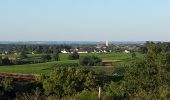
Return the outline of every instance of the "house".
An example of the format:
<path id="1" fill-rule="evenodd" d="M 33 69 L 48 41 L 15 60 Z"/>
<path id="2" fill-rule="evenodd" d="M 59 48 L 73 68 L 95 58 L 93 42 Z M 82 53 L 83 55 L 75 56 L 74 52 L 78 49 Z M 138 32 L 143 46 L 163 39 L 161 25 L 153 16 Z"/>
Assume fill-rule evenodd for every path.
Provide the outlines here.
<path id="1" fill-rule="evenodd" d="M 105 53 L 107 53 L 107 51 L 105 50 L 102 51 Z"/>
<path id="2" fill-rule="evenodd" d="M 7 54 L 3 53 L 1 55 L 3 56 Z"/>
<path id="3" fill-rule="evenodd" d="M 130 53 L 131 52 L 127 50 L 123 51 L 126 53 Z"/>
<path id="4" fill-rule="evenodd" d="M 96 48 L 99 49 L 104 49 L 108 48 L 106 45 L 102 44 L 99 45 L 98 44 Z"/>
<path id="5" fill-rule="evenodd" d="M 88 53 L 88 51 L 81 49 L 77 51 L 79 52 L 77 53 Z"/>
<path id="6" fill-rule="evenodd" d="M 8 54 L 8 51 L 5 51 L 5 54 Z"/>
<path id="7" fill-rule="evenodd" d="M 71 53 L 67 50 L 65 49 L 60 52 L 62 53 Z"/>
<path id="8" fill-rule="evenodd" d="M 36 53 L 32 52 L 33 55 Z"/>

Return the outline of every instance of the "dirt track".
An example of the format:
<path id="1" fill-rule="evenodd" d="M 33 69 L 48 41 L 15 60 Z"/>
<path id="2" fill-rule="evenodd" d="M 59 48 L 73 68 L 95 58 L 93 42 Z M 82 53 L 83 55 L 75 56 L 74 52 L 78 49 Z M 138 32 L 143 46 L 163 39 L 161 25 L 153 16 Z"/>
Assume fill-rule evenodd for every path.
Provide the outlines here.
<path id="1" fill-rule="evenodd" d="M 0 79 L 11 79 L 18 82 L 30 82 L 35 81 L 36 77 L 36 75 L 30 74 L 24 74 L 12 73 L 0 72 Z"/>

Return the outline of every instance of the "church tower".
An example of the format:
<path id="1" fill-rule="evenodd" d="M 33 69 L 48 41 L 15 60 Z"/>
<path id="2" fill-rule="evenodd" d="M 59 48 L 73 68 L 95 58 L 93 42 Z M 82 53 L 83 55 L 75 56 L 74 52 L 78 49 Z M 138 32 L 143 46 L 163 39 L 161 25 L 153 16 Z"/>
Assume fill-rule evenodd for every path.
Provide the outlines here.
<path id="1" fill-rule="evenodd" d="M 106 39 L 106 45 L 108 48 L 109 44 L 108 41 Z"/>

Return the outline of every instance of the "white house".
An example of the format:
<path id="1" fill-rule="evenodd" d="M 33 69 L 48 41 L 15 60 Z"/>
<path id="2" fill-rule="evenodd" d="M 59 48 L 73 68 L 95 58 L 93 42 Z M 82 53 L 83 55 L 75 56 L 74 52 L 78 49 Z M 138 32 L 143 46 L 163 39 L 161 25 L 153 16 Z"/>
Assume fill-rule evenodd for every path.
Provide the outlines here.
<path id="1" fill-rule="evenodd" d="M 87 51 L 81 50 L 79 51 L 77 52 L 79 53 L 89 53 Z"/>
<path id="2" fill-rule="evenodd" d="M 64 49 L 64 50 L 61 51 L 61 53 L 70 53 Z"/>
<path id="3" fill-rule="evenodd" d="M 127 50 L 123 51 L 126 53 L 130 53 L 131 52 Z"/>
<path id="4" fill-rule="evenodd" d="M 33 55 L 36 53 L 32 52 Z"/>

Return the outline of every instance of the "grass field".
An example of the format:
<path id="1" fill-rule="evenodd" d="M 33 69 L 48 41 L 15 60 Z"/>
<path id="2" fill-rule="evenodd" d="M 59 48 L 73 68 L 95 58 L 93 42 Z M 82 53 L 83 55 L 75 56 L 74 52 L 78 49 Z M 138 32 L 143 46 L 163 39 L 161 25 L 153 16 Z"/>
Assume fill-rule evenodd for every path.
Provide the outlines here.
<path id="1" fill-rule="evenodd" d="M 59 63 L 65 63 L 74 62 L 78 62 L 78 60 L 72 61 L 73 60 L 68 60 L 68 58 L 69 54 L 60 54 L 60 57 L 61 61 L 55 62 L 57 61 L 51 62 L 50 62 L 34 64 L 17 65 L 7 66 L 0 66 L 0 72 L 4 72 L 21 73 L 27 73 L 36 74 L 45 73 L 45 74 L 50 72 L 51 71 L 53 70 L 51 69 L 50 69 L 54 64 Z M 99 57 L 104 61 L 109 61 L 113 62 L 113 67 L 115 66 L 119 66 L 121 64 L 125 64 L 129 62 L 130 60 L 131 62 L 131 54 L 121 53 L 114 52 L 112 53 L 105 53 L 91 54 L 93 53 L 85 54 L 80 54 L 80 58 L 81 57 L 88 55 L 94 55 Z M 42 56 L 39 54 L 37 55 L 29 55 L 30 58 L 39 58 Z M 142 55 L 137 53 L 137 56 L 139 57 Z M 101 66 L 100 68 L 97 69 L 103 70 Z M 107 70 L 106 66 L 105 68 L 104 66 L 103 68 Z M 112 68 L 108 68 L 109 71 Z M 96 69 L 95 66 L 94 68 Z"/>

